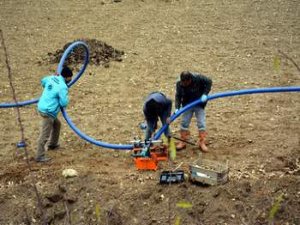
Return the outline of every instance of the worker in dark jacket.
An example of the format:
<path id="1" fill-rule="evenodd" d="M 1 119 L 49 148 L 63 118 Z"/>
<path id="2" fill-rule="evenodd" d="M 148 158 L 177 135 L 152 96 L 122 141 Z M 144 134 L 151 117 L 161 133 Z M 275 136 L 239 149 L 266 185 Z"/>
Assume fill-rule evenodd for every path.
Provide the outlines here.
<path id="1" fill-rule="evenodd" d="M 145 140 L 149 140 L 152 136 L 152 135 L 157 128 L 158 117 L 159 118 L 160 118 L 162 125 L 164 125 L 170 122 L 169 118 L 171 114 L 172 105 L 172 101 L 163 94 L 164 93 L 158 92 L 151 92 L 147 97 L 144 103 L 143 107 L 143 111 L 147 125 L 147 127 L 145 133 Z M 165 130 L 165 134 L 168 138 L 170 135 L 170 130 L 169 128 Z"/>
<path id="2" fill-rule="evenodd" d="M 205 108 L 207 100 L 207 96 L 211 89 L 212 83 L 211 79 L 203 75 L 187 71 L 183 71 L 180 75 L 180 80 L 176 83 L 175 106 L 175 112 L 177 112 L 180 108 L 201 98 L 202 102 L 194 107 L 183 113 L 180 130 L 180 134 L 182 141 L 177 144 L 176 149 L 179 150 L 185 149 L 186 145 L 185 141 L 190 137 L 189 127 L 193 114 L 195 114 L 197 121 L 197 125 L 199 132 L 199 136 L 198 145 L 200 149 L 204 152 L 208 152 L 208 149 L 205 143 L 206 135 L 206 121 Z"/>

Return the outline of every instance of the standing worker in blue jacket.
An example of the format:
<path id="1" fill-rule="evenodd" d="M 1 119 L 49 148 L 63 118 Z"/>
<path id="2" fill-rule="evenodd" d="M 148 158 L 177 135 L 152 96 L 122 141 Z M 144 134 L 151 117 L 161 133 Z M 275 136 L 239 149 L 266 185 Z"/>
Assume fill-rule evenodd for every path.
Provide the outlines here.
<path id="1" fill-rule="evenodd" d="M 152 136 L 152 135 L 157 128 L 158 117 L 159 118 L 160 118 L 162 125 L 164 125 L 170 122 L 169 118 L 171 114 L 172 106 L 172 101 L 163 94 L 164 93 L 158 92 L 151 92 L 147 97 L 144 103 L 143 107 L 143 111 L 147 125 L 147 127 L 145 133 L 145 140 L 149 140 Z M 165 131 L 165 133 L 164 133 L 166 137 L 170 137 L 170 131 L 169 126 Z"/>
<path id="2" fill-rule="evenodd" d="M 36 161 L 39 162 L 46 162 L 50 160 L 50 158 L 45 157 L 45 150 L 53 150 L 59 147 L 58 141 L 60 133 L 61 123 L 57 117 L 61 107 L 65 107 L 69 104 L 68 89 L 67 83 L 71 81 L 73 74 L 70 68 L 64 67 L 62 70 L 61 74 L 55 75 L 46 76 L 41 80 L 41 84 L 43 88 L 42 94 L 37 105 L 38 111 L 42 118 L 41 124 L 41 128 L 39 137 L 38 141 Z"/>
<path id="3" fill-rule="evenodd" d="M 206 135 L 207 137 L 206 128 L 206 119 L 205 108 L 207 100 L 207 96 L 211 89 L 212 83 L 211 79 L 203 75 L 187 71 L 183 71 L 180 75 L 180 80 L 176 83 L 175 106 L 176 109 L 175 112 L 179 110 L 181 106 L 183 107 L 201 98 L 202 102 L 187 111 L 183 113 L 180 130 L 180 134 L 182 141 L 177 144 L 176 149 L 179 150 L 185 149 L 186 145 L 185 141 L 190 137 L 189 127 L 193 114 L 195 114 L 197 121 L 197 126 L 199 131 L 199 135 L 198 144 L 200 150 L 204 152 L 208 152 L 208 149 L 205 143 Z"/>

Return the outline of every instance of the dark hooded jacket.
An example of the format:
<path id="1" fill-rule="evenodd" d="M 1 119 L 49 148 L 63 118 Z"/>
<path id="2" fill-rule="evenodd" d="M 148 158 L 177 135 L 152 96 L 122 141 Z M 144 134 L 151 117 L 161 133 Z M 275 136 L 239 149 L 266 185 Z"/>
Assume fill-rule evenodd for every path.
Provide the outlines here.
<path id="1" fill-rule="evenodd" d="M 183 87 L 181 84 L 180 79 L 176 84 L 175 104 L 175 108 L 179 109 L 181 106 L 183 107 L 188 104 L 194 101 L 199 99 L 203 94 L 208 95 L 211 89 L 212 84 L 212 80 L 209 78 L 203 75 L 195 73 L 192 73 L 192 80 L 191 85 L 187 87 Z M 206 103 L 202 104 L 202 103 L 198 105 L 204 108 L 206 105 Z"/>

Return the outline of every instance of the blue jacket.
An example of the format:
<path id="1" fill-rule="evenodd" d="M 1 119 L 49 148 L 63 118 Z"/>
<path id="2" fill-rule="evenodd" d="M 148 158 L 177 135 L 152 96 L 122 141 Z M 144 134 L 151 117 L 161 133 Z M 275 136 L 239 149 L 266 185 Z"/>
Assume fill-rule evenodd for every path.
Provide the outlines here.
<path id="1" fill-rule="evenodd" d="M 143 110 L 146 120 L 156 120 L 157 122 L 158 117 L 162 118 L 163 117 L 167 118 L 168 117 L 171 115 L 172 103 L 173 102 L 162 93 L 160 92 L 152 92 L 152 93 L 148 95 L 144 103 Z M 154 105 L 151 104 L 151 100 L 157 103 Z"/>
<path id="2" fill-rule="evenodd" d="M 41 84 L 43 88 L 43 91 L 41 96 L 37 105 L 39 111 L 50 116 L 54 118 L 56 118 L 60 110 L 60 107 L 65 107 L 69 104 L 68 89 L 65 80 L 61 75 L 52 75 L 44 77 L 41 81 Z"/>

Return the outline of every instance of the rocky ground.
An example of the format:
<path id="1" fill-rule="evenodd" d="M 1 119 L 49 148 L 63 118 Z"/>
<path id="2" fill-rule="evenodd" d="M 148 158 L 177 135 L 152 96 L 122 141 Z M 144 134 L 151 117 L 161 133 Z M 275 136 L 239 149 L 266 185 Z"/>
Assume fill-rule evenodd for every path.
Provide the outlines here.
<path id="1" fill-rule="evenodd" d="M 29 159 L 30 168 L 16 144 L 22 137 L 14 108 L 0 109 L 0 225 L 37 224 L 125 224 L 203 224 L 207 225 L 218 224 L 276 224 L 295 225 L 300 224 L 300 146 L 300 105 L 298 93 L 274 93 L 269 94 L 248 95 L 219 99 L 209 102 L 207 109 L 208 140 L 210 153 L 202 155 L 196 147 L 190 145 L 184 152 L 178 152 L 175 162 L 160 162 L 158 171 L 140 171 L 136 170 L 130 151 L 119 151 L 98 147 L 83 140 L 74 133 L 60 115 L 63 126 L 61 134 L 60 150 L 46 153 L 53 159 L 50 163 L 38 164 L 34 162 L 40 119 L 33 104 L 20 109 Z M 70 43 L 80 39 L 88 43 L 91 54 L 91 60 L 84 74 L 70 90 L 71 103 L 67 109 L 69 116 L 79 129 L 91 137 L 110 143 L 129 144 L 134 137 L 143 137 L 138 125 L 143 119 L 141 107 L 145 96 L 152 91 L 162 91 L 174 100 L 175 82 L 180 72 L 186 70 L 200 72 L 211 77 L 213 81 L 212 94 L 221 92 L 251 88 L 290 86 L 300 86 L 299 57 L 300 42 L 299 5 L 297 0 L 285 1 L 278 0 L 260 1 L 144 0 L 100 1 L 90 0 L 83 2 L 77 0 L 63 1 L 27 1 L 0 1 L 0 24 L 8 54 L 14 88 L 19 101 L 37 98 L 41 92 L 39 81 L 43 76 L 55 71 L 62 53 Z M 201 158 L 229 164 L 229 179 L 226 184 L 213 186 L 192 183 L 188 180 L 179 184 L 159 185 L 159 175 L 164 170 L 170 170 L 178 167 L 189 175 L 189 165 Z M 0 103 L 13 101 L 7 70 L 4 47 L 0 44 Z M 64 169 L 76 169 L 78 176 L 66 179 L 62 174 Z M 170 125 L 174 135 L 178 135 L 180 118 Z M 191 126 L 192 141 L 196 141 L 196 129 L 194 119 Z M 70 59 L 76 70 L 79 54 Z M 42 202 L 39 206 L 36 192 Z"/>

